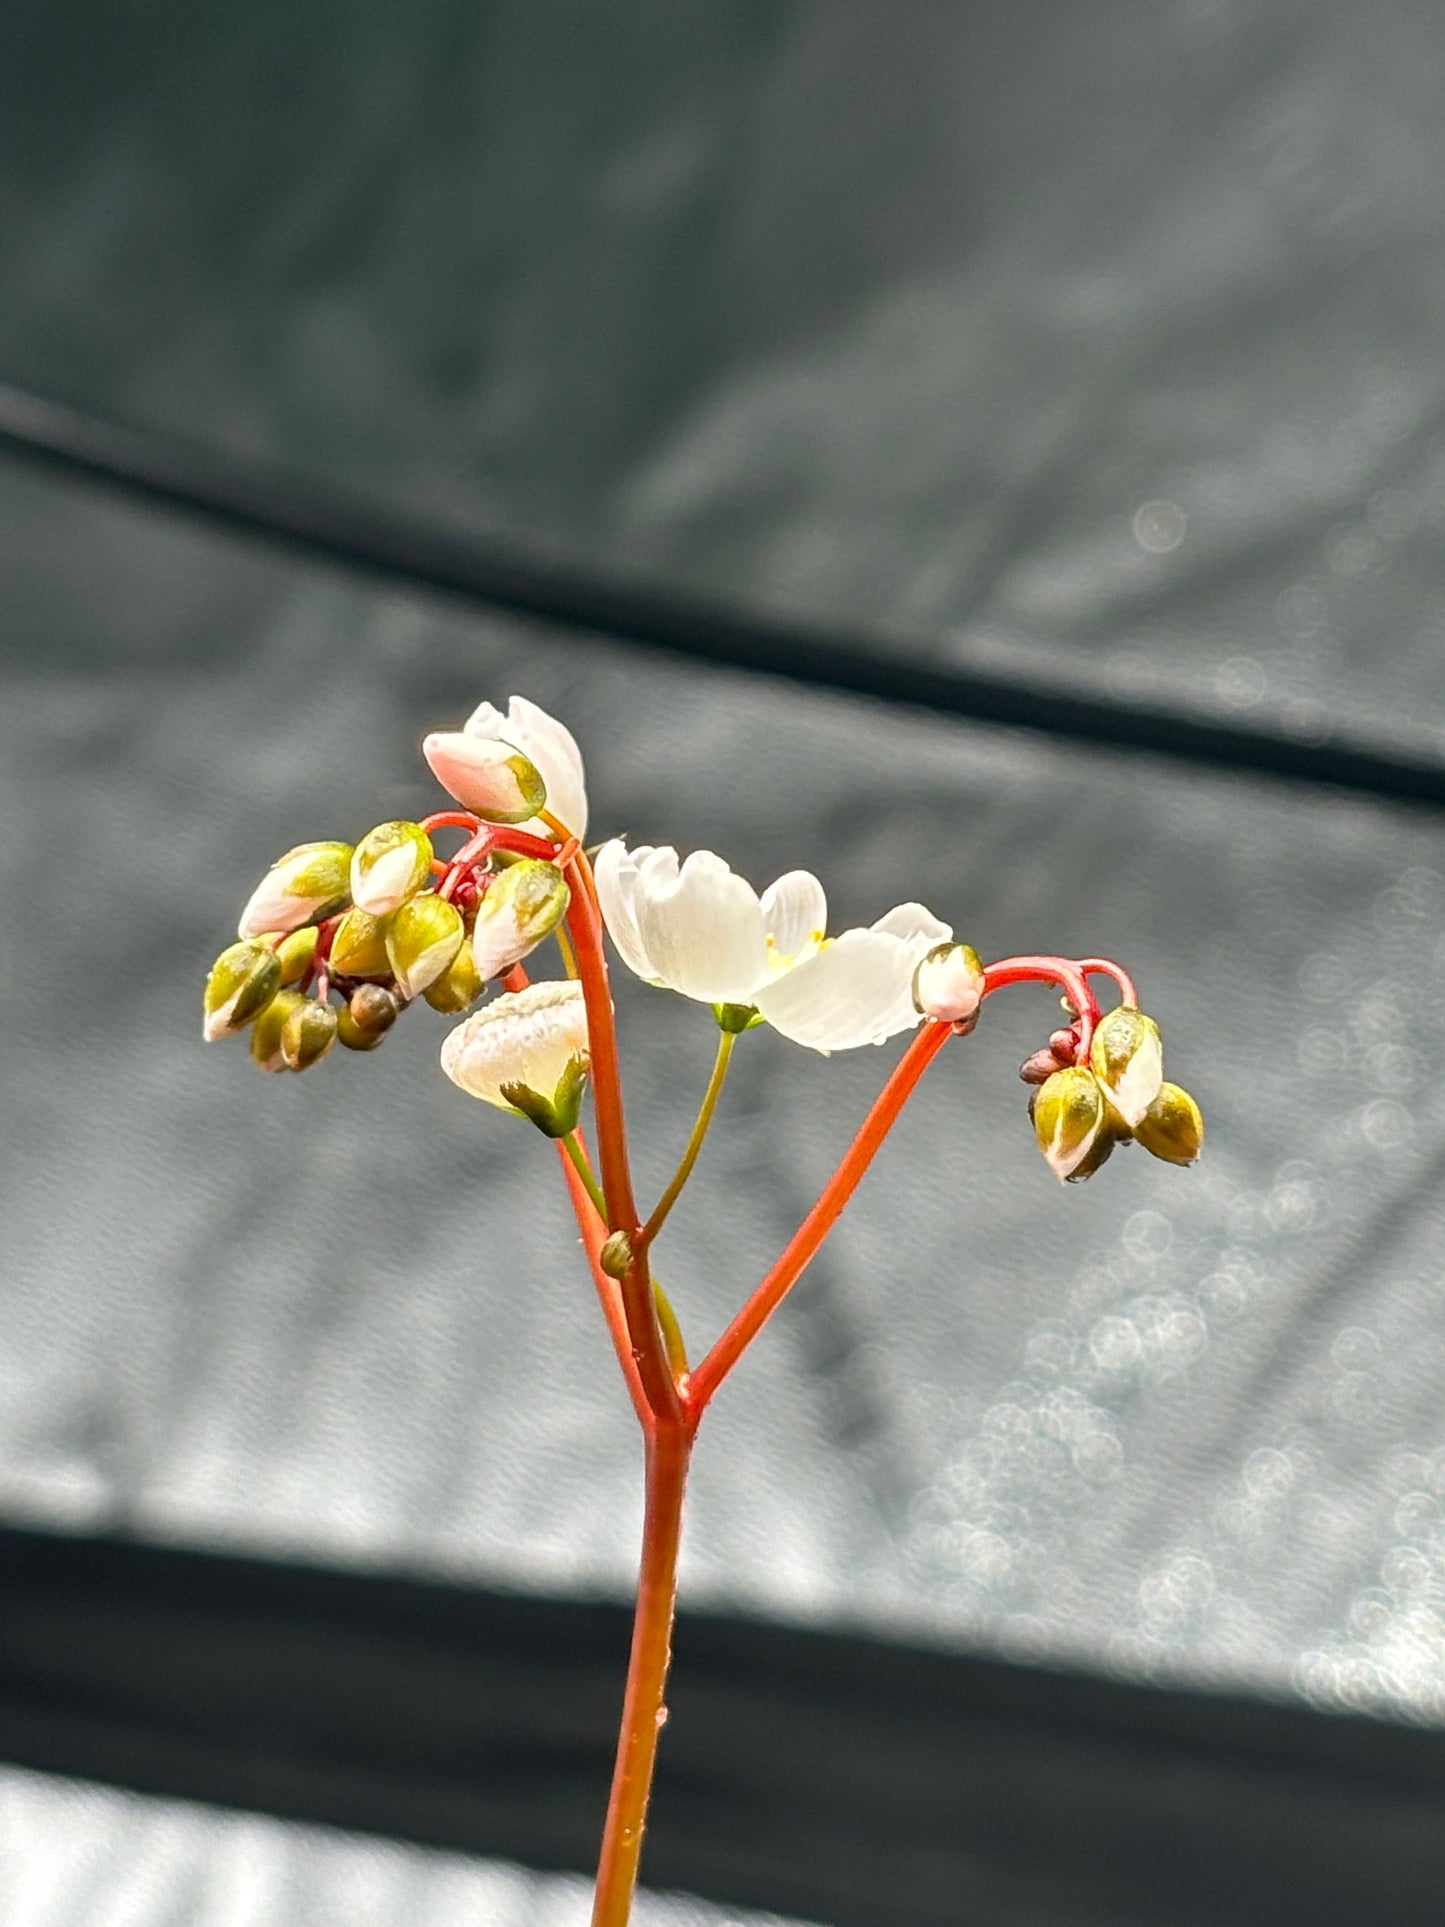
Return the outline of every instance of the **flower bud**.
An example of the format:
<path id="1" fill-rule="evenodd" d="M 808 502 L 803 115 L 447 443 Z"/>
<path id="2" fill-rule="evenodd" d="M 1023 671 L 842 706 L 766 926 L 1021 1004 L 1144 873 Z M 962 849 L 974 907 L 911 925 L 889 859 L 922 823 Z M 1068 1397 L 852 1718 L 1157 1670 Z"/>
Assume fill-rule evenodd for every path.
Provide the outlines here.
<path id="1" fill-rule="evenodd" d="M 350 891 L 353 903 L 374 917 L 385 916 L 418 892 L 430 877 L 433 851 L 430 839 L 418 824 L 408 821 L 391 821 L 373 828 L 357 846 L 350 862 Z"/>
<path id="2" fill-rule="evenodd" d="M 386 950 L 399 992 L 409 999 L 422 993 L 444 974 L 462 947 L 465 933 L 461 914 L 451 902 L 430 892 L 413 897 L 399 907 L 388 920 Z"/>
<path id="3" fill-rule="evenodd" d="M 1079 1180 L 1091 1174 L 1108 1155 L 1113 1146 L 1104 1092 L 1090 1071 L 1079 1066 L 1057 1071 L 1033 1094 L 1032 1115 L 1039 1146 L 1051 1168 L 1062 1181 Z"/>
<path id="4" fill-rule="evenodd" d="M 1202 1115 L 1196 1102 L 1182 1087 L 1165 1082 L 1134 1131 L 1135 1138 L 1155 1157 L 1182 1166 L 1191 1165 L 1201 1153 L 1204 1131 Z"/>
<path id="5" fill-rule="evenodd" d="M 585 1070 L 589 1060 L 585 1006 L 580 984 L 572 981 L 539 982 L 495 998 L 447 1035 L 441 1054 L 442 1069 L 463 1091 L 501 1108 L 528 1114 L 514 1099 L 523 1089 L 555 1102 L 564 1081 L 575 1082 L 574 1064 Z"/>
<path id="6" fill-rule="evenodd" d="M 319 933 L 314 925 L 307 925 L 287 936 L 274 948 L 281 970 L 281 984 L 288 986 L 297 983 L 309 970 L 313 961 Z"/>
<path id="7" fill-rule="evenodd" d="M 338 1014 L 329 1004 L 313 998 L 305 998 L 287 1014 L 280 1033 L 280 1052 L 287 1066 L 294 1071 L 306 1070 L 321 1059 L 335 1042 L 338 1032 Z"/>
<path id="8" fill-rule="evenodd" d="M 359 1030 L 376 1033 L 378 1037 L 392 1027 L 399 1012 L 398 1000 L 391 990 L 379 984 L 368 983 L 360 986 L 353 992 L 348 1002 L 347 1011 L 353 1025 Z"/>
<path id="9" fill-rule="evenodd" d="M 478 971 L 469 945 L 463 944 L 447 970 L 422 992 L 425 1000 L 432 1008 L 447 1014 L 456 1014 L 466 1010 L 473 1004 L 483 988 L 483 979 Z"/>
<path id="10" fill-rule="evenodd" d="M 381 1029 L 368 1029 L 358 1024 L 348 1004 L 337 1013 L 337 1040 L 346 1049 L 358 1052 L 372 1051 L 379 1046 L 387 1033 Z"/>
<path id="11" fill-rule="evenodd" d="M 387 946 L 387 921 L 354 906 L 343 916 L 334 933 L 328 959 L 328 968 L 332 975 L 344 977 L 386 977 L 391 969 Z"/>
<path id="12" fill-rule="evenodd" d="M 277 861 L 254 891 L 241 916 L 237 932 L 243 939 L 274 932 L 289 932 L 330 915 L 346 901 L 352 846 L 335 841 L 298 845 Z"/>
<path id="13" fill-rule="evenodd" d="M 1045 1046 L 1034 1052 L 1021 1064 L 1018 1075 L 1028 1085 L 1041 1086 L 1056 1072 L 1068 1067 L 1068 1063 L 1059 1057 L 1052 1046 Z"/>
<path id="14" fill-rule="evenodd" d="M 282 969 L 274 952 L 266 945 L 249 940 L 232 945 L 218 957 L 206 979 L 203 1003 L 203 1037 L 208 1042 L 237 1031 L 261 1012 L 282 985 Z"/>
<path id="15" fill-rule="evenodd" d="M 475 734 L 446 732 L 429 734 L 423 741 L 423 754 L 440 784 L 464 807 L 486 821 L 504 824 L 522 823 L 537 815 L 546 804 L 547 789 L 536 766 L 511 744 Z"/>
<path id="16" fill-rule="evenodd" d="M 634 1258 L 634 1248 L 629 1234 L 623 1228 L 610 1233 L 600 1249 L 598 1260 L 600 1268 L 607 1276 L 619 1280 L 624 1277 L 631 1266 Z"/>
<path id="17" fill-rule="evenodd" d="M 913 977 L 913 999 L 915 1007 L 925 1018 L 956 1023 L 967 1021 L 976 1016 L 985 985 L 984 969 L 975 950 L 965 943 L 943 943 L 930 950 L 918 965 Z"/>
<path id="18" fill-rule="evenodd" d="M 531 952 L 560 922 L 570 902 L 570 891 L 559 867 L 544 859 L 524 858 L 501 870 L 491 881 L 478 906 L 472 932 L 472 952 L 477 971 L 484 980 L 502 975 Z"/>
<path id="19" fill-rule="evenodd" d="M 289 1068 L 281 1050 L 282 1030 L 292 1012 L 308 1001 L 295 989 L 282 988 L 257 1018 L 251 1033 L 250 1043 L 252 1057 L 259 1067 L 269 1072 L 279 1072 Z"/>
<path id="20" fill-rule="evenodd" d="M 1134 1007 L 1121 1005 L 1104 1016 L 1095 1029 L 1088 1062 L 1114 1109 L 1131 1128 L 1137 1126 L 1162 1086 L 1162 1045 L 1157 1024 Z"/>

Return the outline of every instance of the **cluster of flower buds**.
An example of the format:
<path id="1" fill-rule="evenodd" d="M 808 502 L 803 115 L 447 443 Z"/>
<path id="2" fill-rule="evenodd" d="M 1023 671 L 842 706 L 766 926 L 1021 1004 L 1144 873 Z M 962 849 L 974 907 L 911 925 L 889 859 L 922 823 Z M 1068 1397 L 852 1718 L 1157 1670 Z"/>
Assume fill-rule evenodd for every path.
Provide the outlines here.
<path id="1" fill-rule="evenodd" d="M 476 838 L 450 864 L 437 859 L 426 826 L 405 820 L 379 824 L 355 846 L 330 841 L 299 846 L 280 858 L 255 889 L 240 918 L 237 941 L 218 957 L 205 983 L 203 1032 L 208 1041 L 250 1029 L 252 1057 L 265 1071 L 306 1070 L 338 1044 L 361 1053 L 377 1048 L 403 1009 L 419 997 L 442 1013 L 461 1013 L 474 1004 L 488 981 L 506 975 L 560 924 L 569 903 L 569 890 L 558 864 Z M 497 791 L 495 821 L 510 822 L 522 808 L 534 814 L 546 797 L 540 776 L 527 760 L 508 749 Z"/>
<path id="2" fill-rule="evenodd" d="M 1118 1144 L 1138 1141 L 1155 1157 L 1184 1167 L 1195 1162 L 1202 1148 L 1203 1124 L 1199 1107 L 1187 1090 L 1163 1080 L 1162 1044 L 1157 1023 L 1131 1004 L 1121 1004 L 1098 1021 L 1085 1055 L 1082 1028 L 1077 1016 L 1069 1026 L 1055 1031 L 1046 1046 L 1032 1054 L 1019 1069 L 1023 1081 L 1037 1087 L 1030 1096 L 1030 1112 L 1043 1155 L 1061 1181 L 1080 1181 L 1094 1174 Z"/>

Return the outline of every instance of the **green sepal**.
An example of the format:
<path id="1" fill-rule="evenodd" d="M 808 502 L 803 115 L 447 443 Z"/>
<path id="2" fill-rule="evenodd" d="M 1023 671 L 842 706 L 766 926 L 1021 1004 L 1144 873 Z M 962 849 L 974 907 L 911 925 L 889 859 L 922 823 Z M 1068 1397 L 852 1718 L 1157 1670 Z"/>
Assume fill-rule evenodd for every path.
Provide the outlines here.
<path id="1" fill-rule="evenodd" d="M 765 1021 L 760 1011 L 753 1005 L 729 1003 L 719 1003 L 711 1006 L 719 1028 L 723 1033 L 736 1035 L 759 1025 Z"/>

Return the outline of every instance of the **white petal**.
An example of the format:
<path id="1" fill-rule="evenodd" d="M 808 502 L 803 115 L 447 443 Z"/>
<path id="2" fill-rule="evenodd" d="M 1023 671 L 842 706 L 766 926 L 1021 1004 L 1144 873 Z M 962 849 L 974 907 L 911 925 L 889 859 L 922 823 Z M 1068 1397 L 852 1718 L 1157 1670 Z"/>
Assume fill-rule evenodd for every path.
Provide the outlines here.
<path id="1" fill-rule="evenodd" d="M 620 839 L 614 839 L 600 847 L 595 859 L 594 872 L 603 919 L 616 948 L 629 969 L 645 981 L 661 987 L 663 981 L 653 967 L 638 929 L 635 908 L 640 863 L 654 853 L 649 845 L 630 852 Z"/>
<path id="2" fill-rule="evenodd" d="M 917 946 L 916 961 L 938 944 L 949 941 L 953 934 L 952 927 L 938 919 L 924 906 L 915 902 L 908 902 L 894 907 L 872 925 L 872 930 L 900 938 Z"/>
<path id="3" fill-rule="evenodd" d="M 921 1019 L 912 1002 L 911 986 L 916 960 L 909 943 L 876 930 L 851 930 L 762 989 L 753 1000 L 769 1024 L 791 1040 L 823 1052 L 881 1042 L 900 1031 L 915 1028 Z"/>
<path id="4" fill-rule="evenodd" d="M 418 863 L 416 846 L 408 841 L 387 850 L 364 871 L 359 861 L 354 860 L 351 876 L 353 902 L 370 916 L 379 917 L 387 915 L 405 901 L 414 888 Z"/>
<path id="5" fill-rule="evenodd" d="M 639 865 L 635 903 L 637 927 L 643 948 L 662 982 L 683 994 L 708 1003 L 726 1002 L 749 1003 L 769 973 L 761 904 L 752 888 L 711 851 L 692 852 L 674 876 L 676 854 L 659 848 Z"/>
<path id="6" fill-rule="evenodd" d="M 539 982 L 496 998 L 452 1031 L 442 1043 L 441 1066 L 450 1079 L 469 1094 L 507 1110 L 514 1109 L 500 1093 L 502 1084 L 520 1082 L 550 1098 L 571 1058 L 588 1056 L 586 1016 L 581 985 L 574 982 Z"/>
<path id="7" fill-rule="evenodd" d="M 826 899 L 823 887 L 817 878 L 805 871 L 796 870 L 779 877 L 763 894 L 761 902 L 764 925 L 772 945 L 774 966 L 809 953 L 817 948 L 826 928 Z"/>
<path id="8" fill-rule="evenodd" d="M 547 809 L 580 839 L 586 832 L 588 811 L 583 760 L 576 741 L 562 723 L 523 696 L 512 696 L 505 714 L 487 701 L 478 706 L 464 726 L 466 734 L 503 741 L 522 752 L 537 768 L 547 789 Z M 548 833 L 540 819 L 531 819 L 524 827 L 539 834 Z"/>

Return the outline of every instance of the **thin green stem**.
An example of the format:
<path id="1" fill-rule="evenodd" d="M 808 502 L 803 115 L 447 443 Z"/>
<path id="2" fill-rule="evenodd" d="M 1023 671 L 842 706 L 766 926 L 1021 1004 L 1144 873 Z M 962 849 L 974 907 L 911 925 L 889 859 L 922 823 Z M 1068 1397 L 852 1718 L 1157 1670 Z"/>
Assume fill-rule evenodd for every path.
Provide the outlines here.
<path id="1" fill-rule="evenodd" d="M 575 1130 L 561 1138 L 560 1142 L 563 1149 L 578 1175 L 601 1220 L 605 1225 L 607 1215 L 604 1196 Z"/>
<path id="2" fill-rule="evenodd" d="M 644 1248 L 650 1245 L 661 1229 L 689 1178 L 699 1155 L 727 1075 L 736 1034 L 720 1030 L 717 1051 L 711 1075 L 688 1142 L 675 1173 L 643 1229 L 642 1240 Z"/>

